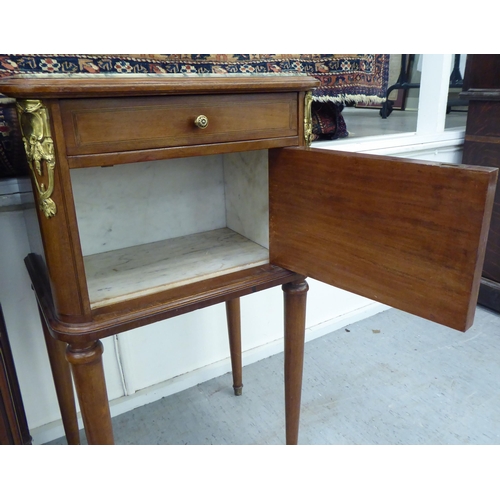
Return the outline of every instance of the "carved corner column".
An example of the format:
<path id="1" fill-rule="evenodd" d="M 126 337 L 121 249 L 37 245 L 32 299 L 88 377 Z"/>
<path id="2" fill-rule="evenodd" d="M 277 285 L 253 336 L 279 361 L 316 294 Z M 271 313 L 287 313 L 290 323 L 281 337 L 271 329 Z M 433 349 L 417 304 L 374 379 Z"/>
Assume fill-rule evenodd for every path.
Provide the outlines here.
<path id="1" fill-rule="evenodd" d="M 68 323 L 83 322 L 90 320 L 90 307 L 82 258 L 68 164 L 65 152 L 66 148 L 58 100 L 20 99 L 17 102 L 17 111 L 31 177 L 43 243 L 45 259 L 56 317 Z"/>
<path id="2" fill-rule="evenodd" d="M 86 344 L 67 345 L 66 357 L 71 366 L 88 443 L 101 445 L 114 444 L 112 425 L 103 367 L 102 360 L 103 346 L 100 340 Z"/>
<path id="3" fill-rule="evenodd" d="M 284 293 L 284 361 L 285 395 L 286 441 L 287 446 L 298 443 L 303 367 L 307 292 L 309 288 L 305 279 L 283 285 L 282 289 Z"/>

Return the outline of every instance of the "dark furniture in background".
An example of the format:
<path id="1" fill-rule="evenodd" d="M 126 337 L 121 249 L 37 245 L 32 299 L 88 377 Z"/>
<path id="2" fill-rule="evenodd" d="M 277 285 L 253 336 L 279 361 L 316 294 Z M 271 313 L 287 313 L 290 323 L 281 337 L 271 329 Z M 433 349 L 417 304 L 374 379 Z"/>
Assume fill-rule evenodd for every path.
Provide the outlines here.
<path id="1" fill-rule="evenodd" d="M 29 171 L 17 116 L 15 100 L 10 98 L 5 97 L 0 94 L 0 179 L 4 178 L 25 176 L 29 175 Z"/>
<path id="2" fill-rule="evenodd" d="M 0 445 L 31 444 L 32 439 L 30 435 L 16 372 L 9 342 L 1 305 L 0 306 Z"/>
<path id="3" fill-rule="evenodd" d="M 469 106 L 463 154 L 463 163 L 477 165 L 500 167 L 500 55 L 491 54 L 485 55 L 473 54 L 468 56 L 461 97 L 468 100 Z M 500 311 L 500 190 L 498 184 L 496 193 L 487 245 L 478 303 L 496 311 Z"/>

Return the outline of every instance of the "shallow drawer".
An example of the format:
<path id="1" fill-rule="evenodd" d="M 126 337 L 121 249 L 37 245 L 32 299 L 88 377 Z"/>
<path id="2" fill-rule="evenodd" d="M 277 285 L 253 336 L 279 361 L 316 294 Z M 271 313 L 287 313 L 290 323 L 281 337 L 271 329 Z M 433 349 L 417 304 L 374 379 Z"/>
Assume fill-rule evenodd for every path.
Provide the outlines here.
<path id="1" fill-rule="evenodd" d="M 192 96 L 176 96 L 127 98 L 71 99 L 61 101 L 62 120 L 67 133 L 66 146 L 68 156 L 75 155 L 140 150 L 173 146 L 183 146 L 296 136 L 298 132 L 297 92 L 283 93 Z M 194 123 L 199 116 L 205 116 L 208 120 L 207 128 L 201 128 Z"/>

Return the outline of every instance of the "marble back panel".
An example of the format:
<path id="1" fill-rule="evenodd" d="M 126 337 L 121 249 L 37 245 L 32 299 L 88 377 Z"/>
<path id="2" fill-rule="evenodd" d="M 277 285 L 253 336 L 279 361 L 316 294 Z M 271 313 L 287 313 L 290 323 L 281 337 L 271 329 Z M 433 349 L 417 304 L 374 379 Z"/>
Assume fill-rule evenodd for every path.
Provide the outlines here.
<path id="1" fill-rule="evenodd" d="M 83 255 L 90 255 L 227 227 L 266 248 L 269 244 L 268 213 L 268 171 L 267 150 L 240 153 L 175 159 L 120 165 L 116 167 L 76 169 L 71 171 L 72 182 Z"/>
<path id="2" fill-rule="evenodd" d="M 83 255 L 89 255 L 225 227 L 226 221 L 222 159 L 220 155 L 186 158 L 120 165 L 115 167 L 77 169 L 71 171 L 72 182 Z"/>
<path id="3" fill-rule="evenodd" d="M 226 213 L 227 227 L 264 247 L 269 249 L 269 201 L 268 178 L 268 149 L 241 153 L 228 154 L 223 156 L 226 205 Z"/>

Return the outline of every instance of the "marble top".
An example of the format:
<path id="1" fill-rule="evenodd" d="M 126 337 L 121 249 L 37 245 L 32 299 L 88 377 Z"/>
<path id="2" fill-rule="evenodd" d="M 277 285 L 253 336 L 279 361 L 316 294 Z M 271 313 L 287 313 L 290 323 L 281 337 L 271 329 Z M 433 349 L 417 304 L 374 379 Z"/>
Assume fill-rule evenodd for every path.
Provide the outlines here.
<path id="1" fill-rule="evenodd" d="M 181 286 L 269 263 L 269 251 L 228 228 L 219 229 L 112 251 L 84 257 L 85 269 L 89 294 L 92 308 L 96 308 Z"/>
<path id="2" fill-rule="evenodd" d="M 300 76 L 307 76 L 307 73 L 291 71 L 290 72 L 270 73 L 225 73 L 221 74 L 215 73 L 97 73 L 93 74 L 85 73 L 24 73 L 13 74 L 7 77 L 12 78 L 59 79 L 113 79 L 156 78 L 164 79 L 177 78 L 201 78 L 206 79 L 235 78 L 287 77 Z"/>

